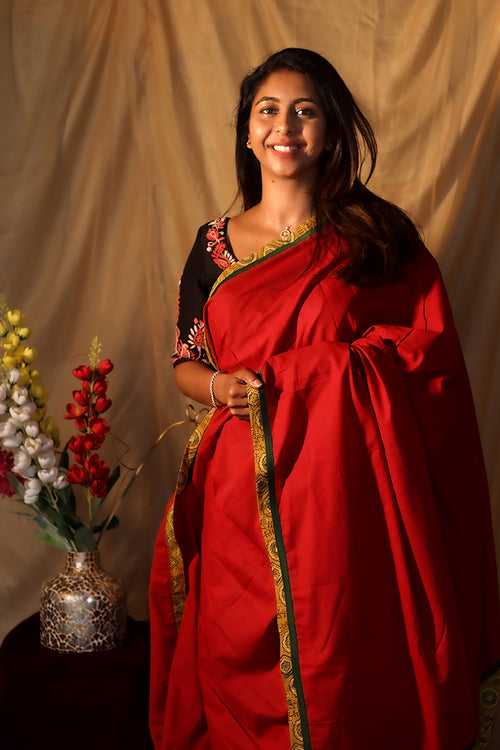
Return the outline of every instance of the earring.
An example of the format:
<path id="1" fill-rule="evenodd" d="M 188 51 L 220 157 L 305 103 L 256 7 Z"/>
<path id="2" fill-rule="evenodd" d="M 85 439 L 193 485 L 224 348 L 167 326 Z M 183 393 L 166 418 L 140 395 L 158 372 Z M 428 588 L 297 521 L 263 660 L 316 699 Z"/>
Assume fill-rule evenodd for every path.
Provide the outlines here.
<path id="1" fill-rule="evenodd" d="M 249 148 L 251 148 L 251 144 L 249 139 L 248 138 L 246 145 Z"/>

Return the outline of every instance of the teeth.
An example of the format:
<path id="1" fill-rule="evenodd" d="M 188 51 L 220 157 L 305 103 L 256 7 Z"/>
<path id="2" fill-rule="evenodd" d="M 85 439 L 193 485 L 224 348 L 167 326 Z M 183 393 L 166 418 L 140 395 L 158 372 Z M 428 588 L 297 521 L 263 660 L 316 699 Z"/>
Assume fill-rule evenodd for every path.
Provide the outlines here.
<path id="1" fill-rule="evenodd" d="M 296 145 L 291 146 L 279 145 L 273 145 L 273 150 L 284 152 L 288 152 L 298 150 L 300 147 Z"/>

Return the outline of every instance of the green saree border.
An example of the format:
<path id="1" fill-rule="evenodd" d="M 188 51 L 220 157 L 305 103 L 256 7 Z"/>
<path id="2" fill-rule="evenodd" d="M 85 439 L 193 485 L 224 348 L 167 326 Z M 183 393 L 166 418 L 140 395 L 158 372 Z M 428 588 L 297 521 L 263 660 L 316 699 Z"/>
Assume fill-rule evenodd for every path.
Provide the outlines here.
<path id="1" fill-rule="evenodd" d="M 174 514 L 177 497 L 186 486 L 202 437 L 215 411 L 215 407 L 208 411 L 200 422 L 195 428 L 188 439 L 178 473 L 176 485 L 170 506 L 167 511 L 165 522 L 165 536 L 168 552 L 170 575 L 171 597 L 175 622 L 178 630 L 181 622 L 186 598 L 185 575 L 182 554 L 174 533 Z"/>
<path id="2" fill-rule="evenodd" d="M 280 667 L 287 703 L 291 750 L 311 750 L 311 744 L 307 714 L 299 662 L 298 643 L 288 565 L 276 495 L 274 476 L 275 468 L 271 433 L 264 386 L 256 388 L 248 386 L 248 398 L 256 477 L 256 493 L 260 525 L 274 580 L 277 612 L 277 621 L 280 643 Z"/>

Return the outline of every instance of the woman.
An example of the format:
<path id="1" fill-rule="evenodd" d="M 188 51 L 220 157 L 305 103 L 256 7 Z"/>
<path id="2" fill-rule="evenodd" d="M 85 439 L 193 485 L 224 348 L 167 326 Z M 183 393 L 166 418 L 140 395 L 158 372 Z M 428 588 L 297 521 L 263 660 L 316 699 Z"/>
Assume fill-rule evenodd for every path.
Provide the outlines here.
<path id="1" fill-rule="evenodd" d="M 285 49 L 273 55 L 242 81 L 237 120 L 236 169 L 245 211 L 231 219 L 220 217 L 201 226 L 180 282 L 179 317 L 174 359 L 176 383 L 184 394 L 212 407 L 189 439 L 175 492 L 170 497 L 156 545 L 150 588 L 152 640 L 151 728 L 156 750 L 286 750 L 466 750 L 479 731 L 477 698 L 480 680 L 500 665 L 500 622 L 497 579 L 487 484 L 471 394 L 460 347 L 438 266 L 405 213 L 370 192 L 361 180 L 361 143 L 375 166 L 376 148 L 373 132 L 338 73 L 322 56 L 304 49 Z"/>

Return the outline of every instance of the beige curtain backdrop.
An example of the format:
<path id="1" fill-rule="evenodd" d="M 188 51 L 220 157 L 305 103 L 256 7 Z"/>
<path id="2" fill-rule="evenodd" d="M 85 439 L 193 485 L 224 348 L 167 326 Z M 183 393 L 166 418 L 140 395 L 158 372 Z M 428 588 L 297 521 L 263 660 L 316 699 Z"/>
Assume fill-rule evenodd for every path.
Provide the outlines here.
<path id="1" fill-rule="evenodd" d="M 72 426 L 61 418 L 75 384 L 70 369 L 85 361 L 90 339 L 97 333 L 116 368 L 110 377 L 112 433 L 132 446 L 125 460 L 134 465 L 166 424 L 183 417 L 186 400 L 175 390 L 169 358 L 173 345 L 178 277 L 199 225 L 227 210 L 234 195 L 233 118 L 241 77 L 270 53 L 285 46 L 307 46 L 327 56 L 340 71 L 375 128 L 381 155 L 372 188 L 409 211 L 421 227 L 429 247 L 439 260 L 448 288 L 471 378 L 489 474 L 496 537 L 500 548 L 500 269 L 498 72 L 500 7 L 494 0 L 333 0 L 57 0 L 2 0 L 0 7 L 0 191 L 1 285 L 11 304 L 25 311 L 39 355 L 39 368 L 50 393 L 49 410 L 58 420 L 65 440 Z M 102 564 L 125 583 L 131 615 L 147 617 L 147 582 L 154 536 L 190 428 L 185 425 L 164 441 L 131 492 L 121 514 L 122 526 L 108 535 L 102 547 Z M 37 609 L 42 579 L 61 570 L 65 555 L 34 540 L 35 525 L 11 513 L 12 503 L 0 500 L 0 636 Z M 109 438 L 105 454 L 110 460 L 118 455 L 120 444 Z"/>

